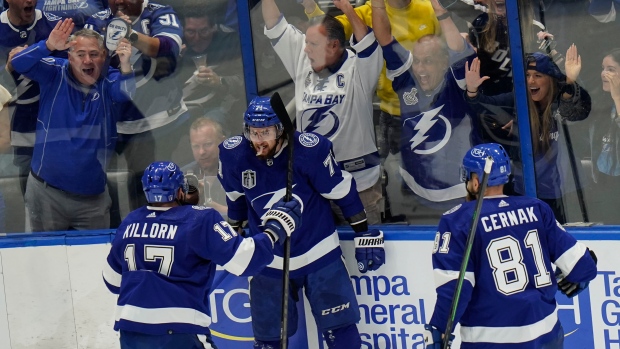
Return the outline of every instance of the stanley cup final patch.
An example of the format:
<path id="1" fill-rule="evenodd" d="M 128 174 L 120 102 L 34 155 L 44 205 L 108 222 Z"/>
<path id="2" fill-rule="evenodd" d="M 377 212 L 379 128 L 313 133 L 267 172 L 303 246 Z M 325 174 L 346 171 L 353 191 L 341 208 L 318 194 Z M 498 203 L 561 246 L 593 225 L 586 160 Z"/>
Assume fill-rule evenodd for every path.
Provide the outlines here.
<path id="1" fill-rule="evenodd" d="M 252 189 L 256 184 L 256 172 L 252 170 L 246 170 L 242 172 L 242 186 L 248 189 Z"/>
<path id="2" fill-rule="evenodd" d="M 418 92 L 416 88 L 412 88 L 410 92 L 405 92 L 403 95 L 403 99 L 406 105 L 414 105 L 418 103 L 417 92 Z"/>

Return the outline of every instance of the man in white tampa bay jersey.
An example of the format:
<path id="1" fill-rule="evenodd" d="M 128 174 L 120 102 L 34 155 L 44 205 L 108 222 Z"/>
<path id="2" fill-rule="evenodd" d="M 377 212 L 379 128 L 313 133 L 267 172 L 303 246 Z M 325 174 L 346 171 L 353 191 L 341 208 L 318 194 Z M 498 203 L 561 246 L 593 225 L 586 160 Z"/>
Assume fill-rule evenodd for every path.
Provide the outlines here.
<path id="1" fill-rule="evenodd" d="M 353 35 L 351 39 L 352 50 L 345 49 L 345 37 L 344 28 L 340 22 L 331 16 L 319 16 L 310 20 L 310 25 L 305 34 L 287 22 L 280 12 L 274 0 L 262 0 L 262 9 L 265 25 L 265 34 L 271 39 L 272 45 L 295 83 L 295 97 L 297 128 L 299 132 L 313 132 L 323 135 L 333 143 L 335 156 L 341 168 L 351 173 L 355 179 L 361 199 L 368 216 L 368 224 L 380 224 L 380 213 L 377 204 L 382 198 L 380 179 L 380 161 L 375 142 L 372 100 L 382 66 L 381 49 L 378 45 L 371 29 L 365 25 L 354 10 L 348 0 L 334 0 L 334 5 L 346 15 L 353 28 Z"/>
<path id="2" fill-rule="evenodd" d="M 126 217 L 117 230 L 103 273 L 104 282 L 110 291 L 118 295 L 114 329 L 120 332 L 121 349 L 199 349 L 215 349 L 209 329 L 211 322 L 211 308 L 208 301 L 216 271 L 216 264 L 236 275 L 250 276 L 257 273 L 273 260 L 274 243 L 284 241 L 300 223 L 301 208 L 296 201 L 275 203 L 272 211 L 279 217 L 273 220 L 267 215 L 263 229 L 251 238 L 244 238 L 236 233 L 216 210 L 203 206 L 184 206 L 187 184 L 182 171 L 173 162 L 154 162 L 143 172 L 142 185 L 148 205 L 134 211 Z M 282 217 L 291 225 L 281 224 Z"/>
<path id="3" fill-rule="evenodd" d="M 570 298 L 584 290 L 597 275 L 596 258 L 594 253 L 564 230 L 555 218 L 550 207 L 539 199 L 520 196 L 509 197 L 501 194 L 511 172 L 510 160 L 501 144 L 489 143 L 473 147 L 463 158 L 461 175 L 470 196 L 485 196 L 478 216 L 478 222 L 466 270 L 454 321 L 461 324 L 461 349 L 563 349 L 564 332 L 558 318 L 558 308 L 555 297 L 558 289 Z M 427 349 L 441 349 L 441 339 L 447 325 L 460 268 L 465 252 L 466 243 L 477 201 L 469 201 L 446 212 L 441 218 L 435 239 L 432 259 L 437 299 L 432 317 L 426 328 L 425 340 Z M 486 191 L 480 192 L 485 160 L 490 156 L 493 160 Z M 552 263 L 557 267 L 554 278 Z"/>
<path id="4" fill-rule="evenodd" d="M 244 136 L 231 137 L 220 144 L 220 163 L 218 175 L 227 194 L 228 216 L 232 226 L 240 226 L 246 219 L 251 234 L 259 233 L 274 204 L 286 194 L 290 145 L 294 148 L 292 175 L 292 197 L 302 204 L 302 223 L 290 240 L 290 262 L 289 325 L 288 337 L 297 331 L 298 316 L 293 298 L 303 288 L 318 328 L 326 341 L 328 349 L 360 349 L 362 343 L 356 325 L 360 318 L 356 296 L 343 260 L 338 234 L 333 219 L 329 200 L 333 200 L 342 210 L 355 233 L 356 258 L 360 272 L 377 270 L 384 263 L 383 233 L 375 228 L 369 230 L 364 210 L 356 189 L 355 182 L 350 173 L 341 170 L 333 155 L 331 142 L 319 134 L 295 132 L 291 138 L 283 130 L 283 126 L 271 107 L 269 97 L 255 97 L 244 116 Z M 283 248 L 276 245 L 274 261 L 250 281 L 250 304 L 256 349 L 280 348 L 282 296 Z M 341 309 L 337 313 L 331 309 Z"/>

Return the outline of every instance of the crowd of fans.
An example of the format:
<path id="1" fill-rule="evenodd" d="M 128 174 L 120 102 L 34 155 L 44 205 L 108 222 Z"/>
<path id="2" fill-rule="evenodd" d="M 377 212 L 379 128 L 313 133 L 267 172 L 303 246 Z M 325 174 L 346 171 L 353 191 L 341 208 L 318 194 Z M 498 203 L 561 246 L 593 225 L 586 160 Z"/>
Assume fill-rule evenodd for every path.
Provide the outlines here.
<path id="1" fill-rule="evenodd" d="M 11 95 L 0 111 L 0 178 L 18 178 L 25 205 L 25 231 L 109 228 L 111 202 L 105 175 L 106 171 L 127 171 L 136 184 L 129 194 L 131 210 L 145 204 L 139 180 L 147 165 L 156 160 L 174 161 L 195 177 L 199 204 L 211 206 L 226 216 L 226 203 L 217 175 L 217 147 L 226 137 L 242 133 L 242 117 L 247 105 L 235 2 L 222 0 L 81 0 L 77 1 L 3 0 L 0 21 L 0 82 Z M 399 222 L 414 224 L 437 222 L 442 212 L 467 199 L 458 170 L 465 151 L 483 142 L 501 143 L 508 151 L 515 170 L 504 190 L 511 194 L 525 195 L 521 165 L 520 138 L 531 136 L 518 133 L 512 78 L 512 63 L 504 0 L 446 2 L 437 0 L 370 0 L 356 8 L 347 0 L 334 0 L 331 6 L 322 8 L 313 0 L 290 2 L 268 0 L 269 7 L 254 6 L 251 15 L 259 94 L 269 95 L 277 89 L 293 101 L 298 130 L 322 134 L 334 142 L 334 155 L 342 169 L 353 174 L 371 224 Z M 562 7 L 562 1 L 519 2 L 529 103 L 538 197 L 549 203 L 560 222 L 588 221 L 609 224 L 618 223 L 608 193 L 620 193 L 620 136 L 617 132 L 620 103 L 620 44 L 608 41 L 592 50 L 592 43 L 617 30 L 617 0 L 581 0 Z M 113 48 L 108 42 L 114 34 L 108 25 L 117 18 L 127 22 L 126 37 Z M 588 22 L 587 30 L 565 24 L 568 15 L 581 17 Z M 0 221 L 13 200 L 0 192 Z M 283 35 L 286 26 L 295 26 L 298 36 Z M 302 59 L 309 59 L 317 77 L 303 67 Z M 312 32 L 315 23 L 322 23 L 327 32 Z M 131 50 L 125 63 L 123 49 Z M 77 50 L 86 41 L 93 45 Z"/>

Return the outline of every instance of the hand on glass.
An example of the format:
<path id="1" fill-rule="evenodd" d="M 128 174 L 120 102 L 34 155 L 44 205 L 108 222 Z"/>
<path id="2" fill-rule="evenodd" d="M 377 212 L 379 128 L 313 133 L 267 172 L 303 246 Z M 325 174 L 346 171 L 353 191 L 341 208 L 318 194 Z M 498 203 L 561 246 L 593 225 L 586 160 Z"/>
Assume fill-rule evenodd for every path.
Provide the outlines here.
<path id="1" fill-rule="evenodd" d="M 480 61 L 476 56 L 471 63 L 471 67 L 467 61 L 466 63 L 465 69 L 465 73 L 466 87 L 467 91 L 476 92 L 482 83 L 490 78 L 489 76 L 485 76 L 481 77 L 480 74 Z"/>
<path id="2" fill-rule="evenodd" d="M 581 70 L 581 58 L 577 51 L 577 47 L 573 43 L 568 49 L 565 58 L 565 70 L 567 78 L 567 83 L 572 83 L 576 82 L 578 77 Z"/>
<path id="3" fill-rule="evenodd" d="M 75 45 L 76 41 L 69 42 L 68 39 L 73 31 L 74 25 L 73 21 L 70 17 L 62 21 L 58 21 L 49 36 L 46 42 L 47 48 L 51 51 L 62 51 L 67 49 Z"/>

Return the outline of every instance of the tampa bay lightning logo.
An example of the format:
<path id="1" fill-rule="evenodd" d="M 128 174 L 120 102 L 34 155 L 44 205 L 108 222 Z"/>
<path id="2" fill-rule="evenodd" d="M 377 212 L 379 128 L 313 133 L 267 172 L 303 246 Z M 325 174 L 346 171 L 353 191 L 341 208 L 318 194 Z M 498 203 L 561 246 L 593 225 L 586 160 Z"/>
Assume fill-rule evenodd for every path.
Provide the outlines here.
<path id="1" fill-rule="evenodd" d="M 48 12 L 44 12 L 44 14 L 47 19 L 52 22 L 61 20 L 62 18 L 54 14 Z"/>
<path id="2" fill-rule="evenodd" d="M 310 133 L 303 133 L 299 135 L 299 140 L 302 145 L 306 147 L 312 147 L 316 146 L 319 142 L 319 138 L 317 135 Z"/>
<path id="3" fill-rule="evenodd" d="M 308 109 L 304 111 L 301 118 L 302 122 L 302 130 L 305 132 L 315 132 L 328 138 L 337 132 L 340 124 L 338 115 L 331 110 L 335 105 L 330 105 L 312 109 Z"/>
<path id="4" fill-rule="evenodd" d="M 452 129 L 449 120 L 440 113 L 444 105 L 441 106 L 408 119 L 404 120 L 404 125 L 411 124 L 415 125 L 412 130 L 413 136 L 409 141 L 410 145 L 410 150 L 417 154 L 424 155 L 432 154 L 442 149 L 447 144 L 451 137 Z"/>
<path id="5" fill-rule="evenodd" d="M 242 142 L 242 138 L 239 136 L 235 136 L 225 140 L 223 143 L 224 148 L 228 149 L 232 149 L 236 147 Z"/>
<path id="6" fill-rule="evenodd" d="M 119 31 L 115 31 L 112 33 L 110 38 L 114 40 L 118 40 L 120 38 L 122 31 L 118 30 Z"/>

